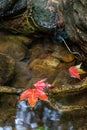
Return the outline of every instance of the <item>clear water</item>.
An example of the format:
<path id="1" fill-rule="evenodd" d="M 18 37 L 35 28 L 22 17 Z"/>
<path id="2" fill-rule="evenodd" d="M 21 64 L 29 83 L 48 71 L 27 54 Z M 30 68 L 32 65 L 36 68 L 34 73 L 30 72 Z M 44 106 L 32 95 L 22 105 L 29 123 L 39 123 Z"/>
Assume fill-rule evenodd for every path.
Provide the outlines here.
<path id="1" fill-rule="evenodd" d="M 38 103 L 33 109 L 25 102 L 27 101 L 22 101 L 17 105 L 17 109 L 15 114 L 14 117 L 16 118 L 12 118 L 13 115 L 10 116 L 9 115 L 7 120 L 11 119 L 9 122 L 5 120 L 2 126 L 0 122 L 0 130 L 87 130 L 87 110 L 83 111 L 78 111 L 67 113 L 63 113 L 62 110 L 55 110 L 50 107 L 47 103 L 44 103 L 40 101 Z M 5 113 L 8 112 L 8 108 L 7 111 L 5 108 Z M 11 114 L 10 112 L 8 115 Z"/>

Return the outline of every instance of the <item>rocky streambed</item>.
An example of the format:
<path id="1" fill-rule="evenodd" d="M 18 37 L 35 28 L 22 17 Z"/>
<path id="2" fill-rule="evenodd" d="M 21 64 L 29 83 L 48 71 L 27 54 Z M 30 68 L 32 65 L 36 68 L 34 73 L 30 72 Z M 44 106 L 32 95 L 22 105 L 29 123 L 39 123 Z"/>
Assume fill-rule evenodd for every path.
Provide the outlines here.
<path id="1" fill-rule="evenodd" d="M 38 103 L 36 107 L 36 108 L 33 112 L 37 113 L 39 115 L 38 119 L 39 121 L 39 125 L 42 126 L 42 122 L 39 117 L 44 115 L 40 115 L 39 111 L 49 113 L 50 110 L 52 114 L 53 110 L 55 114 L 57 114 L 62 115 L 58 113 L 55 113 L 59 111 L 64 112 L 64 113 L 59 121 L 54 118 L 55 119 L 54 123 L 53 128 L 57 129 L 58 124 L 61 124 L 62 129 L 66 130 L 73 125 L 74 128 L 80 127 L 83 128 L 83 124 L 84 124 L 86 128 L 86 121 L 87 121 L 86 117 L 87 109 L 86 95 L 87 87 L 87 74 L 85 74 L 81 76 L 81 80 L 71 77 L 69 73 L 69 69 L 71 66 L 79 64 L 79 61 L 75 58 L 73 54 L 71 54 L 64 44 L 56 43 L 53 42 L 51 37 L 47 37 L 35 38 L 35 40 L 27 37 L 14 35 L 5 33 L 6 32 L 1 32 L 0 35 L 0 89 L 0 114 L 0 125 L 4 127 L 4 125 L 10 126 L 8 125 L 10 125 L 14 127 L 14 122 L 17 118 L 16 113 L 16 108 L 17 104 L 19 104 L 17 108 L 17 110 L 18 110 L 22 109 L 19 102 L 18 102 L 21 92 L 29 88 L 33 88 L 33 84 L 37 81 L 42 79 L 47 78 L 47 82 L 48 82 L 53 85 L 53 87 L 47 91 L 48 97 L 49 95 L 50 104 L 44 103 L 39 107 Z M 26 110 L 28 113 L 29 111 L 29 107 L 25 102 Z M 49 117 L 50 123 L 48 120 L 49 124 L 49 128 L 51 125 L 51 117 Z M 82 65 L 83 68 L 86 72 L 87 68 Z M 26 127 L 26 130 L 34 129 L 31 126 L 30 129 Z M 81 126 L 77 125 L 81 122 Z M 14 128 L 15 129 L 19 130 L 20 129 Z M 25 111 L 25 115 L 27 114 Z M 72 121 L 70 121 L 71 119 L 72 117 Z"/>

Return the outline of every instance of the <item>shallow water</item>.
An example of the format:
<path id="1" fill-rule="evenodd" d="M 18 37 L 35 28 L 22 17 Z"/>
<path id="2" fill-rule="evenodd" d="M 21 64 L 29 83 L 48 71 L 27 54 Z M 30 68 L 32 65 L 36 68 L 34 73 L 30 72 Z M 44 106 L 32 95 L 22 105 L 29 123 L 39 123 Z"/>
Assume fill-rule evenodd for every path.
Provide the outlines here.
<path id="1" fill-rule="evenodd" d="M 67 112 L 63 113 L 61 109 L 57 110 L 54 109 L 49 106 L 49 104 L 39 101 L 37 105 L 36 105 L 34 109 L 31 108 L 26 102 L 27 101 L 23 101 L 17 104 L 17 110 L 9 108 L 5 109 L 1 109 L 0 112 L 0 130 L 87 130 L 87 110 L 80 110 L 71 112 Z"/>
<path id="2" fill-rule="evenodd" d="M 34 109 L 30 109 L 32 108 L 25 102 L 27 101 L 23 101 L 17 104 L 16 106 L 14 105 L 16 101 L 15 101 L 17 97 L 14 97 L 14 95 L 8 95 L 10 94 L 4 95 L 2 94 L 3 96 L 0 95 L 0 130 L 87 130 L 87 108 L 70 111 L 63 112 L 61 108 L 57 110 L 53 109 L 54 107 L 55 109 L 55 104 L 54 102 L 54 106 L 50 106 L 49 104 L 39 101 L 37 105 L 36 105 Z M 60 101 L 57 99 L 58 105 L 79 105 L 83 106 L 86 105 L 87 107 L 87 101 L 86 103 L 87 97 L 87 95 L 82 94 L 79 96 L 71 97 L 71 96 L 66 99 L 59 99 L 62 101 Z M 66 81 L 68 80 L 70 83 L 71 84 L 77 83 L 78 80 L 72 80 L 70 76 L 68 75 L 63 75 L 66 74 L 64 69 L 64 71 L 62 71 L 65 66 L 65 65 L 63 66 L 62 64 L 60 65 L 64 67 L 59 70 L 60 73 L 57 74 L 58 77 L 57 78 L 58 83 L 56 83 L 60 86 L 64 83 L 66 87 Z M 42 51 L 43 47 L 44 46 L 36 46 L 34 50 L 31 51 L 35 53 L 32 57 L 36 58 L 36 57 L 40 58 L 39 57 L 37 52 L 40 50 L 40 52 Z M 45 47 L 45 50 L 48 50 L 47 55 L 50 53 L 50 45 L 46 43 Z M 16 87 L 20 86 L 19 84 L 21 84 L 24 82 L 18 83 L 23 80 L 19 80 L 18 80 Z M 44 50 L 41 56 L 46 57 L 45 52 Z M 29 60 L 25 59 L 23 59 L 23 62 L 28 62 L 29 64 Z M 46 75 L 41 69 L 42 75 Z M 25 75 L 25 77 L 26 77 L 25 73 L 23 71 L 22 76 Z M 69 79 L 65 80 L 66 76 L 68 76 Z M 21 59 L 21 63 L 22 65 L 22 61 Z M 20 72 L 20 74 L 18 76 L 22 74 Z M 56 96 L 52 95 L 55 96 L 51 98 L 53 98 Z M 35 74 L 37 72 L 36 70 Z M 35 76 L 38 77 L 38 76 L 39 75 Z M 26 81 L 25 79 L 24 83 Z M 24 70 L 25 72 L 25 67 Z M 51 81 L 51 76 L 50 79 Z M 39 48 L 39 50 L 37 49 Z M 51 51 L 53 51 L 52 49 Z M 22 86 L 24 85 L 20 85 Z M 41 42 L 42 44 L 42 41 Z M 19 71 L 18 72 L 19 74 Z M 29 72 L 30 74 L 30 71 Z M 54 76 L 53 77 L 54 79 Z M 19 79 L 19 76 L 18 78 Z M 21 79 L 21 76 L 20 78 Z"/>

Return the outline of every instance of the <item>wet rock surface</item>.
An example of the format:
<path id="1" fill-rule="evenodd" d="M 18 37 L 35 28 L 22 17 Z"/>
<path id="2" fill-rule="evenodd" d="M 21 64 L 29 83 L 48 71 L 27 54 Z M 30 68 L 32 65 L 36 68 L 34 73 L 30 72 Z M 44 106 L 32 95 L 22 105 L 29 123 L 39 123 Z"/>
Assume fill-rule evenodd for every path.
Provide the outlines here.
<path id="1" fill-rule="evenodd" d="M 78 1 L 72 0 L 70 1 L 66 0 L 64 1 L 62 0 L 60 4 L 62 12 L 64 16 L 65 22 L 65 29 L 68 34 L 69 38 L 74 42 L 68 46 L 74 51 L 76 51 L 80 53 L 82 57 L 83 58 L 79 60 L 81 60 L 85 62 L 86 62 L 86 67 L 87 65 L 87 56 L 86 58 L 87 52 L 87 31 L 86 33 L 87 27 L 87 12 L 86 14 L 87 10 L 87 1 L 85 0 L 81 1 L 83 0 L 76 0 Z"/>
<path id="2" fill-rule="evenodd" d="M 75 58 L 73 54 L 69 54 L 71 53 L 64 47 L 66 46 L 64 46 L 58 45 L 60 46 L 56 46 L 54 52 L 53 51 L 52 56 L 56 57 L 57 58 L 61 61 L 66 62 L 72 62 L 74 59 Z"/>
<path id="3" fill-rule="evenodd" d="M 12 2 L 11 2 L 12 0 L 11 1 L 7 2 L 5 2 L 5 0 L 1 3 L 3 9 L 1 11 L 2 15 L 0 14 L 1 19 L 0 26 L 1 30 L 3 28 L 14 32 L 15 33 L 19 33 L 27 35 L 30 34 L 35 33 L 39 31 L 42 31 L 51 33 L 51 31 L 52 31 L 57 27 L 57 23 L 59 19 L 58 12 L 58 1 L 56 0 L 53 1 L 49 0 L 42 0 L 44 1 L 38 0 L 31 0 L 33 1 L 27 0 L 29 1 L 25 0 L 26 1 L 21 0 L 17 2 L 18 1 Z M 5 7 L 7 3 L 7 6 L 9 2 L 10 2 L 10 7 L 7 8 L 10 8 L 5 11 Z M 13 3 L 13 6 L 12 4 Z"/>
<path id="4" fill-rule="evenodd" d="M 47 0 L 42 0 L 44 1 L 37 0 L 34 0 L 30 1 L 30 6 L 33 8 L 31 14 L 35 21 L 36 21 L 39 28 L 40 30 L 40 26 L 44 31 L 46 29 L 51 30 L 56 28 L 58 20 L 58 1 L 54 0 L 55 1 Z"/>

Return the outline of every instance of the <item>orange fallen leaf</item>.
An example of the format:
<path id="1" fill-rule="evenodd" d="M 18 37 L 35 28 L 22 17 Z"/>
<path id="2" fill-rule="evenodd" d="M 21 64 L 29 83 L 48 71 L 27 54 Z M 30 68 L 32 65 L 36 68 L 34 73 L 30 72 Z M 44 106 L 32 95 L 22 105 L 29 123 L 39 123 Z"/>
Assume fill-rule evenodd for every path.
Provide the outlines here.
<path id="1" fill-rule="evenodd" d="M 39 94 L 39 97 L 37 97 L 41 100 L 45 101 L 49 101 L 48 98 L 48 97 L 45 93 L 45 92 L 38 89 L 37 90 Z"/>
<path id="2" fill-rule="evenodd" d="M 29 103 L 31 107 L 34 107 L 36 104 L 38 100 L 39 99 L 44 101 L 48 101 L 48 97 L 46 96 L 45 92 L 42 91 L 38 89 L 30 89 L 26 90 L 22 93 L 20 97 L 20 101 L 21 101 L 27 98 L 28 99 L 28 103 Z"/>

